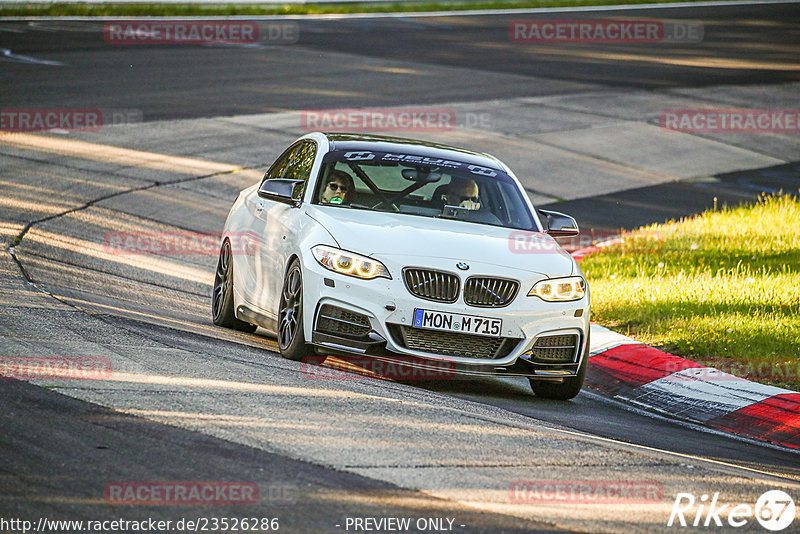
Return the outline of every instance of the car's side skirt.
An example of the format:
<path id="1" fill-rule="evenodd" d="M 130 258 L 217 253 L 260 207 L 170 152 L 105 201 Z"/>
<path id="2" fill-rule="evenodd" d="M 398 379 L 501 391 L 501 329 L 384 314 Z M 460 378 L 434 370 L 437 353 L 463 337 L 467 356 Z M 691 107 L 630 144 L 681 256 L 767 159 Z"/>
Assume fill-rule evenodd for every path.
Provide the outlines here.
<path id="1" fill-rule="evenodd" d="M 277 336 L 278 325 L 277 318 L 271 317 L 240 304 L 236 309 L 236 318 L 252 324 L 255 324 L 267 330 L 270 335 Z"/>

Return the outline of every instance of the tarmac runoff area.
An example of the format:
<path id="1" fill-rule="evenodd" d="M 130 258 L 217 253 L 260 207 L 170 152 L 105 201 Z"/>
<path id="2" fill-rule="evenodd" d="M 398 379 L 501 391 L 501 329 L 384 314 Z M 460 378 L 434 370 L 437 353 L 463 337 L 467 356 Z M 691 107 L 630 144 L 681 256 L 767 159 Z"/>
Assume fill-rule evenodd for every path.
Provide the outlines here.
<path id="1" fill-rule="evenodd" d="M 636 505 L 590 504 L 580 507 L 535 501 L 511 502 L 508 491 L 514 481 L 580 479 L 658 481 L 667 497 L 683 491 L 700 495 L 721 489 L 727 504 L 754 503 L 767 488 L 797 489 L 798 483 L 727 464 L 652 450 L 540 423 L 507 411 L 403 385 L 369 381 L 313 383 L 303 379 L 295 364 L 263 353 L 274 341 L 211 327 L 207 312 L 216 255 L 129 256 L 110 253 L 102 247 L 107 232 L 218 231 L 237 192 L 258 180 L 266 165 L 304 130 L 299 112 L 132 124 L 87 133 L 0 134 L 3 220 L 0 224 L 0 241 L 5 249 L 32 223 L 13 253 L 37 287 L 57 297 L 36 290 L 21 277 L 19 267 L 7 253 L 0 257 L 1 353 L 11 356 L 80 356 L 108 358 L 112 372 L 104 379 L 89 381 L 39 381 L 70 397 L 230 442 L 414 490 L 478 510 L 531 519 L 546 517 L 562 527 L 613 532 L 662 531 L 673 504 L 669 498 Z M 435 106 L 486 119 L 476 127 L 459 126 L 449 131 L 407 134 L 494 153 L 513 168 L 537 203 L 580 199 L 681 180 L 708 184 L 718 174 L 790 164 L 800 151 L 800 137 L 789 134 L 690 134 L 663 130 L 657 121 L 663 108 L 793 108 L 800 86 L 789 84 L 648 92 L 622 91 Z M 327 494 L 341 504 L 361 502 L 363 496 Z M 457 444 L 458 454 L 440 443 Z"/>

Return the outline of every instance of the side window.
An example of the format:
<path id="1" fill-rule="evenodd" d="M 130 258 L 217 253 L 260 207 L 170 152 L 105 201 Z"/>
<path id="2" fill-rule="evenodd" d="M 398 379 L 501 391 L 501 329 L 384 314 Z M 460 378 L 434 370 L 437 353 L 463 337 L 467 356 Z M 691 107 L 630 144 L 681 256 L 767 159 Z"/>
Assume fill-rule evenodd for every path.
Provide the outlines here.
<path id="1" fill-rule="evenodd" d="M 263 180 L 283 178 L 285 172 L 291 160 L 294 153 L 300 145 L 293 145 L 281 154 L 267 171 Z"/>
<path id="2" fill-rule="evenodd" d="M 310 140 L 306 140 L 292 146 L 283 153 L 273 164 L 264 176 L 264 180 L 279 179 L 303 180 L 304 184 L 295 188 L 293 198 L 301 199 L 309 179 L 316 154 L 316 143 Z"/>
<path id="3" fill-rule="evenodd" d="M 312 141 L 304 141 L 293 153 L 292 159 L 284 174 L 284 178 L 289 179 L 308 181 L 316 154 L 316 144 Z"/>

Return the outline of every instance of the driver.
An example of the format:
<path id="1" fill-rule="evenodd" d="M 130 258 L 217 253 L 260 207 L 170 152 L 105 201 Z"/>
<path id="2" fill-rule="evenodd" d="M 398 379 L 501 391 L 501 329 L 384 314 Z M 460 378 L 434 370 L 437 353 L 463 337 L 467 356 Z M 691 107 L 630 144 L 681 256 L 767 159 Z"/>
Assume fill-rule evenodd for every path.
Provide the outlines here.
<path id="1" fill-rule="evenodd" d="M 339 170 L 332 170 L 327 177 L 322 189 L 320 199 L 320 203 L 339 204 L 344 204 L 348 202 L 354 189 L 354 182 L 352 177 L 346 172 Z"/>
<path id="2" fill-rule="evenodd" d="M 477 183 L 472 179 L 458 179 L 454 178 L 450 183 L 445 191 L 443 196 L 445 201 L 445 205 L 456 206 L 472 210 L 478 210 L 481 206 L 479 195 L 479 189 Z"/>

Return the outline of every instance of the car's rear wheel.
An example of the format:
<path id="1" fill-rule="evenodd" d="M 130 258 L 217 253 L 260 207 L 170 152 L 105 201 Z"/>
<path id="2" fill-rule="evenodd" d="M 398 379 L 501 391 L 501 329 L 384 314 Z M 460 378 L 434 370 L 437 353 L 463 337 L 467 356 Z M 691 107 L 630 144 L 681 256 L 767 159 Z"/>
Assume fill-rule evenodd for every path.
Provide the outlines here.
<path id="1" fill-rule="evenodd" d="M 578 395 L 583 385 L 588 365 L 589 353 L 589 341 L 587 332 L 587 339 L 586 348 L 577 374 L 573 377 L 566 378 L 561 382 L 552 382 L 537 380 L 531 378 L 529 379 L 531 387 L 536 396 L 549 399 L 558 400 L 568 400 L 573 398 Z"/>
<path id="2" fill-rule="evenodd" d="M 302 271 L 298 260 L 294 259 L 290 265 L 283 283 L 278 316 L 278 343 L 280 354 L 287 359 L 298 361 L 311 353 L 311 348 L 305 341 L 303 322 L 303 290 Z"/>
<path id="3" fill-rule="evenodd" d="M 231 246 L 227 239 L 221 248 L 215 276 L 212 297 L 212 314 L 213 324 L 250 333 L 256 330 L 257 326 L 240 320 L 235 317 L 233 298 L 233 272 Z"/>

